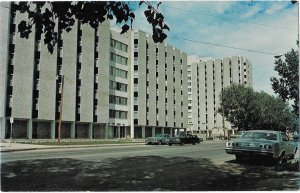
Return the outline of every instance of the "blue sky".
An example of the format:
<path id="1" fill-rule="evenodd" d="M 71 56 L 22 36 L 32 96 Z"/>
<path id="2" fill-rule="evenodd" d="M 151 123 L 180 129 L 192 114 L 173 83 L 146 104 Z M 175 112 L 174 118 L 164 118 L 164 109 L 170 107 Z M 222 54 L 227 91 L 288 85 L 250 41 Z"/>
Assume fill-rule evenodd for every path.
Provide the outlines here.
<path id="1" fill-rule="evenodd" d="M 166 24 L 170 27 L 171 31 L 167 33 L 169 36 L 166 42 L 175 46 L 191 55 L 198 55 L 201 57 L 211 57 L 215 59 L 237 55 L 246 57 L 252 62 L 253 68 L 253 88 L 258 91 L 263 91 L 274 95 L 269 79 L 277 73 L 273 70 L 274 64 L 274 57 L 272 54 L 281 54 L 285 53 L 293 48 L 297 49 L 296 42 L 298 31 L 298 4 L 294 5 L 288 1 L 163 1 L 159 9 L 165 17 Z M 147 22 L 143 14 L 145 6 L 139 8 L 135 2 L 129 2 L 135 9 L 136 19 L 133 26 L 147 32 L 151 32 L 151 27 Z M 233 49 L 181 40 L 179 38 L 184 38 L 197 41 L 253 50 L 257 51 L 266 52 L 271 54 L 265 54 Z"/>

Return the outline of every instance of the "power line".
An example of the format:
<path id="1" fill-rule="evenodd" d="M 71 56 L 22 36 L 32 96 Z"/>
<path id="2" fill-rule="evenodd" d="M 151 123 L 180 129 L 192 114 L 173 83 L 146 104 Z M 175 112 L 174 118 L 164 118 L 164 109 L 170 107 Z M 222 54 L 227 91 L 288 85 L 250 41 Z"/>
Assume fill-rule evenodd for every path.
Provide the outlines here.
<path id="1" fill-rule="evenodd" d="M 238 50 L 240 50 L 252 52 L 264 54 L 275 56 L 280 55 L 278 54 L 268 52 L 255 50 L 243 48 L 236 47 L 230 46 L 219 44 L 214 43 L 206 42 L 195 40 L 185 38 L 181 38 L 173 36 L 168 35 L 169 38 L 177 39 L 191 42 L 195 43 L 204 44 L 208 45 L 221 47 L 233 49 Z"/>
<path id="2" fill-rule="evenodd" d="M 276 28 L 286 30 L 298 30 L 295 28 L 290 28 L 278 26 L 276 26 L 265 24 L 253 22 L 246 21 L 238 19 L 231 18 L 227 17 L 214 15 L 207 13 L 200 12 L 198 11 L 194 11 L 186 9 L 184 9 L 176 7 L 169 6 L 163 5 L 164 7 L 174 9 L 180 10 L 186 12 L 195 13 L 211 17 L 224 18 L 222 19 L 232 20 L 244 23 L 248 23 L 249 24 L 263 26 L 263 27 Z"/>
<path id="3" fill-rule="evenodd" d="M 226 48 L 232 49 L 245 51 L 257 53 L 270 55 L 274 56 L 278 56 L 280 54 L 268 52 L 256 50 L 244 48 L 237 47 L 225 45 L 214 43 L 207 42 L 201 41 L 185 38 L 183 38 L 175 36 L 168 35 L 167 38 L 177 39 L 180 40 L 187 41 L 195 43 L 208 45 L 221 47 Z M 141 30 L 150 35 L 152 35 L 152 33 L 147 31 Z"/>

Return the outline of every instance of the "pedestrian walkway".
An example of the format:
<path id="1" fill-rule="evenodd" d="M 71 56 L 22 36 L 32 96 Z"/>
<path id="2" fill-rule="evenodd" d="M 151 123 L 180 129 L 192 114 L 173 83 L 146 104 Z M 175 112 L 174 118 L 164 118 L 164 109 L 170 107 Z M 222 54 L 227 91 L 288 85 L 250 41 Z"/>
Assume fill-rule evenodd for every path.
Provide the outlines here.
<path id="1" fill-rule="evenodd" d="M 118 146 L 122 146 L 141 145 L 145 143 L 129 143 L 111 144 L 97 144 L 79 145 L 45 145 L 31 144 L 19 143 L 11 142 L 8 140 L 5 141 L 1 141 L 0 146 L 1 148 L 1 152 L 9 152 L 20 151 L 35 150 L 50 149 L 54 149 L 73 148 L 78 148 L 97 147 Z"/>
<path id="2" fill-rule="evenodd" d="M 139 142 L 131 143 L 127 143 L 109 144 L 111 143 L 105 144 L 98 144 L 78 145 L 43 145 L 27 143 L 18 143 L 13 141 L 7 140 L 1 140 L 0 146 L 1 148 L 1 152 L 8 152 L 21 151 L 34 150 L 49 149 L 53 149 L 72 148 L 78 148 L 97 147 L 117 146 L 129 146 L 138 145 L 142 145 L 146 144 L 142 141 L 144 140 L 139 140 Z M 210 141 L 205 141 L 200 143 L 225 143 L 225 140 L 215 140 L 217 141 L 211 140 L 212 141 L 208 140 Z"/>

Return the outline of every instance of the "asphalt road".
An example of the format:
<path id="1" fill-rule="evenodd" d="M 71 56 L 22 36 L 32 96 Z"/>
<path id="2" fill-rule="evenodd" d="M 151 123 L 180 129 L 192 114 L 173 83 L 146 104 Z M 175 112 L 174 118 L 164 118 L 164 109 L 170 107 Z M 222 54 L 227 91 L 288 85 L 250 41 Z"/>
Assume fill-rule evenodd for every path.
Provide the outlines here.
<path id="1" fill-rule="evenodd" d="M 299 190 L 299 172 L 296 167 L 287 169 L 280 166 L 266 164 L 264 160 L 247 163 L 236 163 L 234 156 L 226 154 L 224 150 L 224 142 L 218 142 L 206 142 L 195 145 L 174 146 L 160 145 L 115 146 L 113 147 L 92 147 L 84 149 L 62 149 L 40 150 L 16 152 L 2 153 L 1 162 L 1 190 L 4 191 L 209 191 L 216 190 L 220 191 L 241 190 Z"/>
<path id="2" fill-rule="evenodd" d="M 224 148 L 225 142 L 218 141 L 220 142 L 206 142 L 199 144 L 195 145 L 191 145 L 187 144 L 183 146 L 177 145 L 170 146 L 166 145 L 142 145 L 130 146 L 90 147 L 86 149 L 81 148 L 67 149 L 51 149 L 45 150 L 23 151 L 17 152 L 3 153 L 1 161 L 3 163 L 20 160 L 44 159 L 61 158 L 65 158 L 76 159 L 86 161 L 102 161 L 109 158 L 121 158 L 125 157 L 146 156 L 160 156 L 165 158 L 169 158 L 173 157 L 180 156 L 197 159 L 198 158 L 207 158 L 217 162 L 233 159 L 234 157 L 225 153 Z"/>

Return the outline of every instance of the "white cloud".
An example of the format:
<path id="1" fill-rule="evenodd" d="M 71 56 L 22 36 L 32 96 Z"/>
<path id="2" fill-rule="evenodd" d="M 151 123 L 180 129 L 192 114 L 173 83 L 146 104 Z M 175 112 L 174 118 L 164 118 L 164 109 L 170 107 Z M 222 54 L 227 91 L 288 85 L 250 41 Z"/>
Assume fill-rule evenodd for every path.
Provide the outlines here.
<path id="1" fill-rule="evenodd" d="M 164 14 L 171 29 L 170 36 L 175 36 L 188 39 L 236 47 L 277 54 L 282 54 L 296 47 L 297 30 L 297 8 L 287 8 L 287 3 L 268 2 L 268 6 L 260 1 L 262 7 L 258 7 L 254 6 L 250 8 L 241 2 L 170 2 L 163 2 L 163 5 L 167 4 L 164 8 Z M 191 42 L 169 37 L 167 42 L 181 49 L 189 54 L 195 54 L 204 57 L 210 56 L 216 58 L 221 58 L 236 55 L 246 56 L 252 62 L 253 68 L 253 77 L 254 89 L 259 91 L 262 90 L 270 94 L 274 94 L 269 79 L 277 73 L 273 70 L 274 64 L 274 57 L 268 54 L 256 53 L 240 50 L 224 48 L 215 46 Z M 143 17 L 142 23 L 136 22 L 143 29 L 150 27 Z M 262 24 L 266 26 L 252 24 L 239 21 L 242 17 L 253 23 Z M 210 15 L 216 15 L 215 13 L 223 14 L 224 17 L 213 17 L 202 13 L 213 13 Z M 190 12 L 169 8 L 166 6 L 178 7 L 183 9 L 190 10 Z M 265 13 L 266 7 L 270 7 L 274 12 L 273 14 Z M 235 17 L 237 20 L 226 19 L 227 17 L 231 18 Z M 278 28 L 273 26 L 281 26 L 282 28 Z M 276 12 L 275 9 L 281 10 Z M 245 12 L 242 10 L 250 10 Z M 283 28 L 289 28 L 288 30 Z"/>

